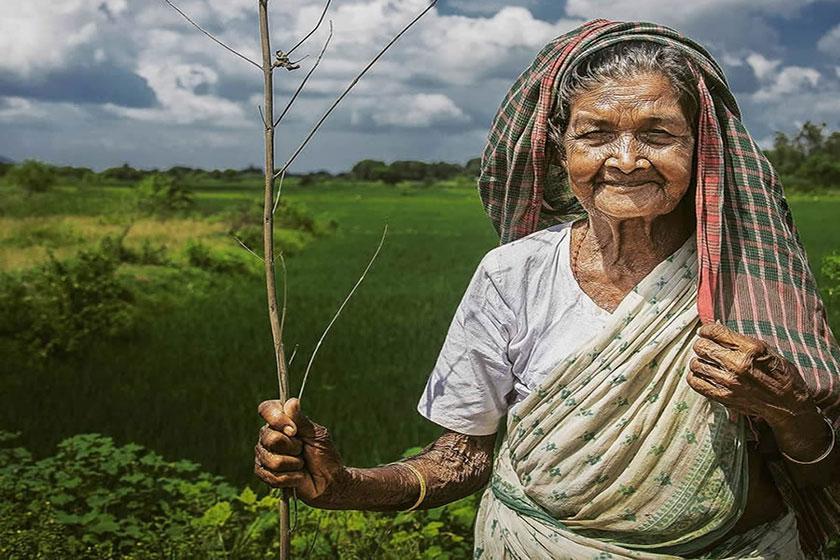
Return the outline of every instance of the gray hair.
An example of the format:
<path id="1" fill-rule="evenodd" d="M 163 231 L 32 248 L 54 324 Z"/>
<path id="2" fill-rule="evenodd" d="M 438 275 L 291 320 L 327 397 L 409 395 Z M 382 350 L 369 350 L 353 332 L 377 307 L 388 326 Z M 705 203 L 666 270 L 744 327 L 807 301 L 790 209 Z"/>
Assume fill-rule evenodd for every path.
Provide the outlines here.
<path id="1" fill-rule="evenodd" d="M 556 149 L 563 150 L 563 137 L 568 121 L 571 103 L 576 96 L 610 81 L 626 79 L 640 74 L 657 73 L 666 77 L 678 95 L 681 107 L 686 118 L 694 130 L 699 104 L 696 79 L 692 71 L 688 57 L 675 47 L 665 44 L 641 40 L 619 42 L 599 50 L 581 61 L 565 74 L 558 86 L 556 107 L 553 114 L 549 119 L 549 138 Z"/>

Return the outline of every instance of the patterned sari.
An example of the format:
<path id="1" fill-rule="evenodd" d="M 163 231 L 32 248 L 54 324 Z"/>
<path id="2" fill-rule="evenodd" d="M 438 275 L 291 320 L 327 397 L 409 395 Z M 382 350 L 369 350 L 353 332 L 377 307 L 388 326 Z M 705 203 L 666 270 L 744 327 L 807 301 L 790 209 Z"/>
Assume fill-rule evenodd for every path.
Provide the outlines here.
<path id="1" fill-rule="evenodd" d="M 507 436 L 498 453 L 491 484 L 483 498 L 476 528 L 476 558 L 583 558 L 679 558 L 692 554 L 719 540 L 735 523 L 745 507 L 748 481 L 743 417 L 731 421 L 725 407 L 696 393 L 684 380 L 698 321 L 696 302 L 697 255 L 693 238 L 657 267 L 624 299 L 602 332 L 559 365 L 507 420 Z M 713 558 L 776 558 L 790 560 L 802 558 L 792 512 L 746 542 L 726 542 L 712 550 Z"/>
<path id="2" fill-rule="evenodd" d="M 737 332 L 764 340 L 797 366 L 819 408 L 840 428 L 840 350 L 826 322 L 825 312 L 776 172 L 745 129 L 723 72 L 704 48 L 671 29 L 648 23 L 594 20 L 550 42 L 512 86 L 496 115 L 482 159 L 479 193 L 503 244 L 571 217 L 557 210 L 564 186 L 546 156 L 548 118 L 555 109 L 557 85 L 576 64 L 598 49 L 626 40 L 645 40 L 671 45 L 686 54 L 696 78 L 700 102 L 695 154 L 696 238 L 655 269 L 622 303 L 613 322 L 596 340 L 565 362 L 523 404 L 518 416 L 508 418 L 507 437 L 498 455 L 493 483 L 484 496 L 476 530 L 476 555 L 485 558 L 664 558 L 689 556 L 727 532 L 742 513 L 748 484 L 744 442 L 745 423 L 762 431 L 762 450 L 775 446 L 761 419 L 738 417 L 731 423 L 719 405 L 695 393 L 682 381 L 693 332 L 698 324 L 719 320 Z M 790 535 L 798 532 L 801 549 L 816 558 L 830 538 L 840 535 L 840 484 L 808 490 L 794 486 L 778 453 L 765 455 L 790 512 L 775 524 L 756 528 L 722 544 L 715 557 L 771 558 L 781 550 L 783 558 L 795 558 L 798 548 Z"/>

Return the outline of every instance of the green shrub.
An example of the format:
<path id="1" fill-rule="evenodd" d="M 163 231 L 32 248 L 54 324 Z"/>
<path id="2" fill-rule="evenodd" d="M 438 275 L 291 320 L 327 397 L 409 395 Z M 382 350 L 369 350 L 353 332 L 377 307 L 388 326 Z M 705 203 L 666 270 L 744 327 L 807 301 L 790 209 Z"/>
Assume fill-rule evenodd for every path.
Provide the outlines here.
<path id="1" fill-rule="evenodd" d="M 138 205 L 140 210 L 150 214 L 160 214 L 165 215 L 188 210 L 194 206 L 193 193 L 183 185 L 180 178 L 171 176 L 154 173 L 141 180 L 137 187 Z"/>
<path id="2" fill-rule="evenodd" d="M 80 251 L 76 258 L 61 262 L 51 255 L 46 263 L 38 268 L 18 274 L 6 273 L 0 275 L 0 337 L 13 340 L 31 357 L 43 358 L 81 353 L 93 341 L 103 337 L 116 337 L 126 332 L 132 324 L 132 296 L 115 275 L 119 262 L 112 253 L 98 249 Z"/>
<path id="3" fill-rule="evenodd" d="M 44 192 L 50 189 L 54 184 L 56 180 L 56 174 L 53 168 L 43 163 L 33 160 L 26 160 L 26 161 L 11 168 L 6 174 L 8 181 L 28 193 Z"/>
<path id="4" fill-rule="evenodd" d="M 97 434 L 76 435 L 60 443 L 54 456 L 36 460 L 28 450 L 10 446 L 15 436 L 0 431 L 0 557 L 13 559 L 94 558 L 156 559 L 185 558 L 208 559 L 268 559 L 277 557 L 277 490 L 258 497 L 249 487 L 238 491 L 219 477 L 201 472 L 197 464 L 187 461 L 170 462 L 134 443 L 116 447 L 111 439 Z M 292 557 L 318 560 L 341 559 L 412 558 L 443 559 L 472 558 L 471 531 L 478 498 L 472 497 L 441 508 L 413 513 L 383 514 L 315 510 L 299 503 L 293 510 Z"/>
<path id="5" fill-rule="evenodd" d="M 242 274 L 248 272 L 248 266 L 244 259 L 228 254 L 213 250 L 202 242 L 194 240 L 189 240 L 186 245 L 185 252 L 189 265 L 198 268 L 211 272 L 219 273 L 234 274 Z"/>

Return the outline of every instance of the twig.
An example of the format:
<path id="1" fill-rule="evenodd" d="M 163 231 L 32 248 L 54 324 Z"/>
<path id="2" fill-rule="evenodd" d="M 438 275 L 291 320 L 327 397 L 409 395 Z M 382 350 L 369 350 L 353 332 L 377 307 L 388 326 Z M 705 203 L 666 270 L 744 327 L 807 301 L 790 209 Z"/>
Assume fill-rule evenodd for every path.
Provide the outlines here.
<path id="1" fill-rule="evenodd" d="M 261 257 L 246 245 L 242 240 L 238 238 L 235 234 L 231 233 L 230 235 L 246 250 L 261 261 L 263 261 L 263 258 Z"/>
<path id="2" fill-rule="evenodd" d="M 299 346 L 300 345 L 296 344 L 288 361 L 288 365 L 291 366 L 293 362 L 297 352 Z"/>
<path id="3" fill-rule="evenodd" d="M 258 108 L 261 119 L 264 125 L 264 128 L 268 128 L 268 124 L 265 118 L 261 105 L 258 105 Z"/>
<path id="4" fill-rule="evenodd" d="M 287 305 L 287 270 L 285 260 L 283 256 L 282 250 L 277 253 L 280 260 L 283 273 L 283 293 L 281 314 L 280 321 L 280 329 L 279 331 L 281 339 L 284 332 L 284 326 L 286 317 Z"/>
<path id="5" fill-rule="evenodd" d="M 386 223 L 380 242 L 376 250 L 362 274 L 350 292 L 346 297 L 336 312 L 317 343 L 306 368 L 298 397 L 299 400 L 302 400 L 302 396 L 311 367 L 318 350 L 330 329 L 335 322 L 346 305 L 364 279 L 378 255 L 384 243 L 387 234 L 388 228 Z"/>
<path id="6" fill-rule="evenodd" d="M 288 102 L 286 106 L 283 110 L 280 115 L 274 123 L 275 128 L 278 125 L 289 110 L 299 94 L 300 93 L 310 77 L 319 64 L 333 36 L 333 24 L 331 20 L 329 23 L 330 29 L 329 34 L 317 59 L 306 75 L 303 79 L 295 92 Z"/>
<path id="7" fill-rule="evenodd" d="M 318 21 L 312 30 L 290 49 L 286 54 L 288 56 L 293 52 L 307 40 L 311 35 L 315 33 L 320 26 L 330 5 L 331 0 L 327 0 L 320 17 Z"/>
<path id="8" fill-rule="evenodd" d="M 185 13 L 176 6 L 169 0 L 163 0 L 169 5 L 190 23 L 197 29 L 203 33 L 215 42 L 232 53 L 253 65 L 262 70 L 262 68 L 259 64 L 225 44 L 203 28 L 194 21 Z"/>
<path id="9" fill-rule="evenodd" d="M 275 173 L 274 177 L 278 177 L 281 173 L 285 172 L 308 143 L 326 119 L 356 84 L 365 74 L 392 45 L 411 27 L 421 18 L 436 5 L 437 0 L 433 0 L 425 9 L 402 29 L 368 64 L 352 81 L 338 98 L 333 103 L 311 130 L 304 140 L 284 165 L 282 169 Z"/>
<path id="10" fill-rule="evenodd" d="M 272 210 L 272 215 L 275 213 L 279 205 L 280 199 L 280 192 L 281 194 L 284 178 L 285 178 L 286 170 L 284 169 L 280 174 L 279 180 L 277 181 L 275 197 Z"/>

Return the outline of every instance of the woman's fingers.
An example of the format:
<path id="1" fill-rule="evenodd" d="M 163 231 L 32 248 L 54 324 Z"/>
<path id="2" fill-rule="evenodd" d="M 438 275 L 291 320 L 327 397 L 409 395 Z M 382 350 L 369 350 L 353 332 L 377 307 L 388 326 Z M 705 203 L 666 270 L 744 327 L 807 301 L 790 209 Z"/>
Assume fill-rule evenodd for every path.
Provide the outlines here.
<path id="1" fill-rule="evenodd" d="M 773 382 L 763 370 L 754 367 L 757 359 L 756 355 L 750 351 L 733 350 L 707 338 L 698 338 L 693 345 L 694 353 L 703 361 L 713 364 L 730 373 L 733 381 L 742 376 L 751 377 L 762 384 Z"/>
<path id="2" fill-rule="evenodd" d="M 303 444 L 298 438 L 288 436 L 283 433 L 273 429 L 269 425 L 264 425 L 259 432 L 259 443 L 267 450 L 278 454 L 293 455 L 301 455 Z"/>
<path id="3" fill-rule="evenodd" d="M 291 419 L 295 428 L 295 433 L 290 435 L 296 435 L 302 438 L 310 438 L 315 436 L 315 428 L 311 421 L 302 413 L 299 399 L 295 398 L 290 398 L 285 403 L 283 408 L 285 415 Z"/>
<path id="4" fill-rule="evenodd" d="M 301 471 L 305 465 L 304 461 L 300 458 L 295 456 L 281 454 L 271 453 L 260 444 L 255 445 L 255 455 L 258 461 L 265 469 L 276 473 L 283 472 Z"/>
<path id="5" fill-rule="evenodd" d="M 297 431 L 294 421 L 283 411 L 283 401 L 276 400 L 264 401 L 257 407 L 257 411 L 263 418 L 267 424 L 276 430 L 280 431 L 289 436 L 293 436 Z"/>
<path id="6" fill-rule="evenodd" d="M 709 323 L 700 327 L 698 331 L 698 336 L 702 339 L 707 339 L 715 342 L 722 346 L 732 350 L 736 350 L 756 356 L 762 354 L 767 348 L 765 343 L 757 339 L 741 334 L 730 329 L 721 323 Z"/>
<path id="7" fill-rule="evenodd" d="M 276 474 L 268 470 L 260 464 L 259 460 L 255 459 L 255 465 L 254 472 L 259 478 L 271 486 L 276 487 L 297 487 L 306 481 L 306 474 L 300 471 Z"/>

